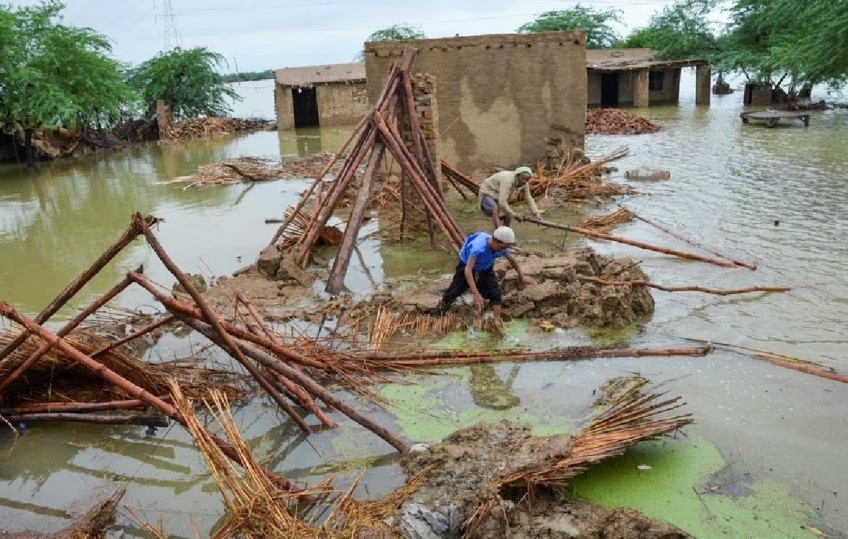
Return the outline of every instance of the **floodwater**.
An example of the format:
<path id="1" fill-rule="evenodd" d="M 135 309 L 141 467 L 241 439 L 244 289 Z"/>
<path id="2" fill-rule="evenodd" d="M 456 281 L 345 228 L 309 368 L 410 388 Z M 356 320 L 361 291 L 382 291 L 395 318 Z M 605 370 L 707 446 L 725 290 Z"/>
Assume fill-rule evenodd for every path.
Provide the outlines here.
<path id="1" fill-rule="evenodd" d="M 659 168 L 671 171 L 668 182 L 629 182 L 641 192 L 618 201 L 636 213 L 719 252 L 757 264 L 757 270 L 718 267 L 616 244 L 584 239 L 518 224 L 517 235 L 528 244 L 589 245 L 602 252 L 632 257 L 660 285 L 731 289 L 752 286 L 790 286 L 790 293 L 730 295 L 653 291 L 657 309 L 652 320 L 622 343 L 629 346 L 687 346 L 700 339 L 810 359 L 848 373 L 848 183 L 848 109 L 811 113 L 810 126 L 784 121 L 774 129 L 740 122 L 741 93 L 713 97 L 711 107 L 697 107 L 685 79 L 679 105 L 638 111 L 665 128 L 652 136 L 587 136 L 586 151 L 594 160 L 626 146 L 629 156 L 613 163 L 617 182 L 628 168 Z M 432 408 L 418 414 L 413 401 L 373 414 L 417 441 L 445 436 L 460 420 L 492 408 L 502 417 L 543 417 L 561 427 L 575 425 L 592 399 L 592 391 L 610 377 L 639 373 L 684 399 L 696 422 L 677 443 L 696 441 L 714 448 L 739 477 L 756 477 L 780 486 L 807 509 L 805 520 L 785 529 L 770 529 L 769 537 L 803 537 L 810 525 L 839 537 L 848 529 L 848 468 L 846 464 L 848 385 L 757 361 L 749 351 L 721 346 L 703 358 L 637 358 L 500 366 L 484 370 L 457 369 L 443 381 L 438 395 L 421 395 Z M 183 271 L 212 276 L 226 275 L 252 261 L 276 230 L 263 219 L 280 217 L 310 180 L 184 190 L 180 185 L 156 183 L 194 173 L 199 165 L 242 155 L 280 159 L 337 149 L 350 132 L 345 128 L 258 133 L 210 140 L 144 146 L 79 160 L 41 164 L 33 173 L 11 165 L 0 166 L 0 298 L 32 317 L 122 234 L 134 210 L 164 218 L 156 236 Z M 205 535 L 222 516 L 220 496 L 189 436 L 179 426 L 148 433 L 141 427 L 111 428 L 55 424 L 29 426 L 14 444 L 5 427 L 0 430 L 0 530 L 56 529 L 67 523 L 63 512 L 84 509 L 93 498 L 120 484 L 128 487 L 123 503 L 149 522 L 163 521 L 169 534 L 192 538 L 192 519 Z M 335 432 L 318 432 L 306 439 L 263 398 L 235 411 L 240 427 L 262 461 L 285 476 L 312 485 L 326 473 L 338 473 L 341 486 L 362 474 L 358 496 L 377 496 L 403 481 L 390 446 L 349 421 Z M 366 293 L 385 279 L 428 270 L 448 274 L 453 260 L 443 253 L 411 257 L 366 238 L 345 282 L 351 290 Z M 174 281 L 141 241 L 132 244 L 74 299 L 72 307 L 80 307 L 115 284 L 126 270 L 144 264 L 147 275 L 169 288 Z M 617 227 L 614 233 L 645 242 L 709 255 L 643 222 L 635 221 Z M 271 85 L 240 89 L 253 97 L 240 104 L 234 115 L 272 117 Z M 146 294 L 130 289 L 119 298 L 124 305 L 149 310 L 158 309 Z M 555 345 L 584 344 L 592 338 L 571 330 L 544 337 Z M 124 508 L 118 522 L 125 536 L 146 536 Z M 459 220 L 469 228 L 486 226 L 469 201 Z M 173 337 L 156 353 L 165 358 L 184 352 L 187 344 Z M 510 343 L 534 345 L 541 339 L 512 327 Z M 573 209 L 600 214 L 615 208 L 585 203 Z M 676 522 L 672 494 L 663 514 L 652 515 Z M 664 463 L 661 451 L 653 467 Z"/>

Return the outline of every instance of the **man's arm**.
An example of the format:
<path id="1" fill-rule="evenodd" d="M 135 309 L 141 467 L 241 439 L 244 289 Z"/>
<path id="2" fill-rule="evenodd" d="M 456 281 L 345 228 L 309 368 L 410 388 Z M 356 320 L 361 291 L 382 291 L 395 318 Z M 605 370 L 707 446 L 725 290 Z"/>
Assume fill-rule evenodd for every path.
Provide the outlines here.
<path id="1" fill-rule="evenodd" d="M 510 253 L 504 255 L 518 275 L 520 280 L 526 285 L 532 285 L 537 284 L 537 281 L 534 279 L 525 275 L 524 274 L 519 265 L 516 258 Z"/>
<path id="2" fill-rule="evenodd" d="M 484 299 L 478 290 L 474 277 L 474 266 L 476 262 L 476 255 L 469 255 L 468 259 L 465 265 L 464 274 L 472 295 L 473 303 L 476 308 L 482 308 L 484 304 Z"/>
<path id="3" fill-rule="evenodd" d="M 530 188 L 529 182 L 523 186 L 524 193 L 523 191 L 524 197 L 534 217 L 539 218 L 540 216 L 540 212 L 531 193 Z"/>
<path id="4" fill-rule="evenodd" d="M 515 180 L 514 178 L 510 180 L 506 179 L 500 181 L 498 189 L 498 204 L 501 209 L 513 217 L 517 216 L 516 212 L 513 210 L 509 204 L 509 199 L 514 187 Z"/>

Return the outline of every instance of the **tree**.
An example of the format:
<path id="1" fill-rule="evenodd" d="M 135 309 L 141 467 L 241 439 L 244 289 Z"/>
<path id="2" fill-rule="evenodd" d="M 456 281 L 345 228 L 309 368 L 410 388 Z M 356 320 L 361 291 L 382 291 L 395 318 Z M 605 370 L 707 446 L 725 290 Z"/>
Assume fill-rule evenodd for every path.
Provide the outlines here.
<path id="1" fill-rule="evenodd" d="M 845 1 L 823 0 L 808 0 L 804 2 L 789 0 L 736 0 L 729 9 L 730 22 L 721 40 L 723 51 L 716 61 L 719 69 L 744 73 L 750 80 L 780 87 L 785 84 L 791 97 L 800 89 L 822 83 L 835 87 L 843 85 L 848 79 L 848 13 Z"/>
<path id="2" fill-rule="evenodd" d="M 138 91 L 148 111 L 153 111 L 157 101 L 161 99 L 170 106 L 175 119 L 203 116 L 220 116 L 230 112 L 229 100 L 239 99 L 237 92 L 225 84 L 222 77 L 216 70 L 217 66 L 226 63 L 223 56 L 202 47 L 188 49 L 177 48 L 162 53 L 130 70 L 128 80 L 131 86 Z"/>
<path id="3" fill-rule="evenodd" d="M 375 31 L 366 38 L 366 42 L 387 41 L 406 41 L 420 39 L 426 39 L 426 35 L 422 32 L 414 27 L 410 26 L 405 23 L 401 23 L 382 29 Z M 363 61 L 365 52 L 361 51 L 354 57 L 354 61 Z"/>
<path id="4" fill-rule="evenodd" d="M 618 40 L 618 35 L 610 25 L 614 22 L 620 23 L 620 15 L 621 11 L 616 9 L 600 10 L 582 6 L 578 3 L 575 7 L 567 10 L 545 12 L 538 16 L 534 21 L 523 25 L 517 29 L 517 33 L 540 33 L 552 31 L 571 30 L 584 30 L 586 34 L 586 47 L 591 49 L 612 47 Z"/>
<path id="5" fill-rule="evenodd" d="M 629 35 L 620 45 L 625 48 L 646 47 L 655 50 L 658 58 L 667 60 L 693 58 L 712 58 L 719 52 L 718 40 L 713 29 L 714 23 L 709 21 L 708 16 L 716 6 L 716 0 L 682 0 L 663 8 L 661 12 L 653 14 L 647 27 L 638 29 Z"/>
<path id="6" fill-rule="evenodd" d="M 118 63 L 108 57 L 111 48 L 106 38 L 90 29 L 69 27 L 58 23 L 64 4 L 56 0 L 47 0 L 38 6 L 22 8 L 0 5 L 0 123 L 6 132 L 23 136 L 28 167 L 33 165 L 32 136 L 36 130 L 62 126 L 84 128 L 94 125 L 111 124 L 119 119 L 134 95 L 123 80 Z"/>

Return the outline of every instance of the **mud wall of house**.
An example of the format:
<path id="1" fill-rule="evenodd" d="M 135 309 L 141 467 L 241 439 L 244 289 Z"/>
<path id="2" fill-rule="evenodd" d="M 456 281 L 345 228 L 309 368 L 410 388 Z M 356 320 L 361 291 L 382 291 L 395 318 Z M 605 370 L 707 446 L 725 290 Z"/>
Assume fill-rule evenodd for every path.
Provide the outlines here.
<path id="1" fill-rule="evenodd" d="M 581 30 L 528 35 L 508 34 L 397 42 L 370 42 L 365 44 L 366 76 L 369 100 L 375 100 L 383 88 L 390 65 L 399 59 L 405 46 L 410 45 L 417 50 L 411 73 L 426 73 L 436 77 L 439 126 L 438 152 L 440 157 L 467 172 L 495 167 L 511 168 L 525 164 L 533 166 L 543 158 L 550 142 L 557 141 L 566 148 L 583 148 L 586 99 L 585 35 Z"/>
<path id="2" fill-rule="evenodd" d="M 316 87 L 316 98 L 319 115 L 319 121 L 321 126 L 356 124 L 368 111 L 367 87 L 363 81 L 354 83 L 342 83 L 321 85 Z"/>
<path id="3" fill-rule="evenodd" d="M 291 87 L 275 84 L 274 91 L 274 100 L 277 128 L 279 130 L 289 130 L 294 128 L 294 120 L 293 101 L 291 93 Z"/>

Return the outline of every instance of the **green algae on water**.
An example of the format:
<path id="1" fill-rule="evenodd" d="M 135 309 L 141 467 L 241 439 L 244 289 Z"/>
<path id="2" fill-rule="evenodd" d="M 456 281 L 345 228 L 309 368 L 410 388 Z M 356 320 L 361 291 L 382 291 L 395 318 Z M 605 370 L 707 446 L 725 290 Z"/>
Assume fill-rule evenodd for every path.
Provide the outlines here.
<path id="1" fill-rule="evenodd" d="M 695 537 L 707 539 L 720 537 L 749 538 L 809 538 L 811 533 L 803 528 L 813 520 L 811 511 L 792 497 L 785 487 L 762 477 L 752 480 L 749 475 L 739 479 L 747 483 L 741 488 L 733 489 L 733 495 L 724 494 L 712 481 L 725 466 L 725 462 L 716 447 L 705 441 L 662 440 L 642 443 L 630 448 L 624 456 L 599 463 L 571 481 L 569 494 L 608 507 L 630 507 L 652 518 L 668 522 L 681 528 Z"/>

